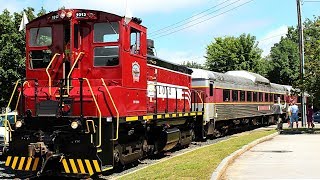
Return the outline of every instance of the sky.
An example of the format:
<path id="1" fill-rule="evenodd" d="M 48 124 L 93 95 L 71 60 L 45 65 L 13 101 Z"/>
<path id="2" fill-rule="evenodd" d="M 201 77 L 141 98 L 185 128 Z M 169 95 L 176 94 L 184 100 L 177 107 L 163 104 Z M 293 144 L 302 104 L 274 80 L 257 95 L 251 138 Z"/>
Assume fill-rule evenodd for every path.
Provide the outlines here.
<path id="1" fill-rule="evenodd" d="M 238 36 L 243 33 L 249 33 L 257 38 L 258 45 L 263 51 L 263 56 L 269 55 L 271 46 L 280 41 L 278 40 L 287 33 L 287 26 L 297 26 L 297 19 L 296 0 L 89 0 L 9 0 L 0 0 L 0 10 L 7 9 L 12 12 L 21 12 L 23 8 L 30 7 L 34 7 L 37 13 L 42 6 L 48 11 L 54 11 L 63 6 L 66 8 L 77 8 L 99 10 L 117 14 L 122 16 L 128 14 L 142 19 L 142 25 L 148 28 L 148 38 L 154 40 L 157 56 L 168 61 L 176 63 L 181 63 L 185 61 L 191 61 L 203 64 L 205 62 L 206 46 L 213 42 L 215 37 L 232 36 Z M 302 0 L 302 19 L 313 19 L 313 16 L 320 16 L 320 2 L 312 2 L 308 0 Z"/>

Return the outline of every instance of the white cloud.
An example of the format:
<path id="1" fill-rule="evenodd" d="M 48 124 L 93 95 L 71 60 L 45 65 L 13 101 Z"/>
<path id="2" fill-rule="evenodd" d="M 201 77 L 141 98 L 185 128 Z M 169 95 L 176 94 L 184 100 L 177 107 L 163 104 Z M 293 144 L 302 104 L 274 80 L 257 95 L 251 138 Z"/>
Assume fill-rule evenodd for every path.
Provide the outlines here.
<path id="1" fill-rule="evenodd" d="M 287 25 L 283 25 L 269 32 L 259 40 L 259 45 L 258 45 L 263 51 L 262 56 L 267 56 L 270 52 L 271 48 L 274 44 L 279 42 L 281 38 L 281 37 L 286 35 L 288 31 L 288 27 Z"/>

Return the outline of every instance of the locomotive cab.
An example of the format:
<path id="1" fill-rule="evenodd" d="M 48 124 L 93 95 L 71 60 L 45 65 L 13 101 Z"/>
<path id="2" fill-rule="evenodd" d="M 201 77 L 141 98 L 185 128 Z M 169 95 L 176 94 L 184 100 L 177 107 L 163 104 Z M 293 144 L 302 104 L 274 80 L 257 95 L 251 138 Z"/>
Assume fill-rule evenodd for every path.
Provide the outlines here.
<path id="1" fill-rule="evenodd" d="M 79 78 L 85 78 L 89 80 L 90 86 L 87 82 L 83 83 L 83 87 L 101 85 L 122 87 L 122 89 L 110 87 L 110 91 L 124 92 L 124 94 L 130 93 L 129 88 L 135 88 L 146 89 L 146 79 L 145 74 L 140 71 L 146 71 L 146 28 L 140 25 L 141 21 L 134 17 L 130 22 L 126 23 L 124 18 L 116 15 L 98 11 L 80 10 L 59 10 L 38 18 L 31 22 L 27 26 L 27 42 L 26 75 L 29 80 L 37 79 L 37 85 L 42 86 L 37 95 L 37 98 L 42 99 L 59 100 L 60 94 L 74 99 L 79 96 L 80 86 Z M 134 114 L 145 109 L 145 102 L 139 99 L 139 105 L 140 109 L 130 108 L 130 106 L 134 106 L 132 97 L 127 103 L 129 108 L 128 111 Z M 80 115 L 79 102 L 75 101 L 71 105 L 67 100 L 62 104 L 68 104 L 73 111 L 67 115 Z M 34 115 L 41 115 L 41 112 L 33 107 L 40 106 L 35 102 L 28 101 L 26 109 L 30 109 Z M 30 88 L 25 92 L 29 98 L 34 96 L 35 92 Z M 85 115 L 97 115 L 98 112 L 92 109 L 91 113 Z M 58 92 L 62 82 L 64 88 L 64 92 Z M 94 108 L 95 104 L 92 102 L 86 104 Z M 137 96 L 141 96 L 146 92 L 139 92 Z M 53 114 L 59 110 L 56 110 L 50 114 Z M 111 113 L 103 115 L 110 115 Z"/>

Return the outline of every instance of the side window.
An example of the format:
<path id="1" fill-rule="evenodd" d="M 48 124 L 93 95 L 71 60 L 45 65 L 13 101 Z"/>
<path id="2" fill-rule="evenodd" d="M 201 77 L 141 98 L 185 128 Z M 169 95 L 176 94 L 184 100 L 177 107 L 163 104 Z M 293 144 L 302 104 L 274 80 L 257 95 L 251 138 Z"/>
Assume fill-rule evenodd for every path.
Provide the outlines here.
<path id="1" fill-rule="evenodd" d="M 257 102 L 258 98 L 257 99 L 258 93 L 257 92 L 253 92 L 253 101 L 256 102 Z"/>
<path id="2" fill-rule="evenodd" d="M 213 96 L 213 83 L 210 83 L 210 96 Z"/>
<path id="3" fill-rule="evenodd" d="M 230 101 L 230 90 L 224 89 L 223 92 L 223 101 L 226 102 Z"/>
<path id="4" fill-rule="evenodd" d="M 238 100 L 238 90 L 233 90 L 232 93 L 232 98 L 234 102 L 237 102 Z"/>
<path id="5" fill-rule="evenodd" d="M 30 38 L 29 45 L 33 47 L 46 46 L 48 46 L 52 44 L 52 31 L 51 27 L 41 27 L 39 28 L 31 28 L 30 31 Z"/>
<path id="6" fill-rule="evenodd" d="M 270 102 L 273 102 L 274 101 L 273 98 L 274 97 L 273 94 L 270 94 L 270 98 L 269 96 L 270 100 Z"/>
<path id="7" fill-rule="evenodd" d="M 117 42 L 119 39 L 119 23 L 117 22 L 112 22 L 108 23 L 95 23 L 94 26 L 94 42 Z"/>
<path id="8" fill-rule="evenodd" d="M 114 66 L 119 64 L 119 50 L 118 46 L 107 46 L 103 47 L 98 47 L 94 48 L 94 66 Z"/>
<path id="9" fill-rule="evenodd" d="M 267 93 L 265 93 L 265 102 L 269 102 L 269 94 Z"/>
<path id="10" fill-rule="evenodd" d="M 251 91 L 247 91 L 247 102 L 252 102 L 252 92 Z"/>
<path id="11" fill-rule="evenodd" d="M 31 69 L 35 69 L 46 68 L 49 64 L 51 60 L 52 56 L 52 54 L 51 50 L 31 50 L 30 52 L 29 50 L 30 67 Z"/>
<path id="12" fill-rule="evenodd" d="M 240 101 L 243 102 L 245 101 L 245 91 L 240 91 Z"/>
<path id="13" fill-rule="evenodd" d="M 261 92 L 259 92 L 259 102 L 263 102 L 263 93 Z"/>
<path id="14" fill-rule="evenodd" d="M 130 48 L 131 54 L 140 54 L 140 33 L 141 35 L 140 31 L 133 28 L 131 28 L 130 33 Z"/>

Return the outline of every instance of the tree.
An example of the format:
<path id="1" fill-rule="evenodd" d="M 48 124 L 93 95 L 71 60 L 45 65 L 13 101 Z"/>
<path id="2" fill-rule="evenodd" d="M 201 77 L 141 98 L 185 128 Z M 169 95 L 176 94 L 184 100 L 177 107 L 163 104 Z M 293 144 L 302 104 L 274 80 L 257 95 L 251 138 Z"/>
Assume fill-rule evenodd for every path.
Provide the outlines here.
<path id="1" fill-rule="evenodd" d="M 271 49 L 270 54 L 271 61 L 269 62 L 272 64 L 272 68 L 268 73 L 268 74 L 267 78 L 272 82 L 280 84 L 293 85 L 297 85 L 299 81 L 299 72 L 300 64 L 298 51 L 298 47 L 297 43 L 294 42 L 288 38 L 284 37 L 286 38 L 281 38 L 280 42 L 275 44 Z"/>
<path id="2" fill-rule="evenodd" d="M 309 93 L 313 99 L 314 104 L 319 108 L 320 106 L 320 17 L 315 16 L 313 20 L 308 19 L 307 18 L 303 24 L 304 28 L 305 49 L 304 47 L 305 55 L 305 72 L 303 81 L 301 81 L 300 70 L 300 63 L 298 43 L 299 43 L 298 28 L 296 27 L 289 27 L 287 36 L 281 39 L 282 40 L 271 48 L 270 56 L 271 60 L 270 62 L 273 68 L 269 72 L 267 78 L 276 83 L 292 85 Z"/>
<path id="3" fill-rule="evenodd" d="M 208 69 L 212 71 L 220 72 L 224 72 L 232 70 L 245 70 L 253 72 L 257 70 L 255 66 L 259 63 L 258 61 L 261 57 L 262 50 L 257 47 L 258 43 L 257 44 L 255 36 L 248 34 L 243 34 L 238 37 L 229 36 L 227 37 L 219 37 L 215 38 L 211 44 L 207 46 L 207 59 L 205 64 Z"/>
<path id="4" fill-rule="evenodd" d="M 0 96 L 0 107 L 6 107 L 10 97 L 13 90 L 14 85 L 15 81 L 24 77 L 25 75 L 25 31 L 18 31 L 22 17 L 22 13 L 13 13 L 13 16 L 6 8 L 0 15 L 0 77 L 0 87 L 1 91 Z M 24 9 L 30 22 L 32 20 L 35 18 L 34 9 L 29 7 L 30 8 Z"/>
<path id="5" fill-rule="evenodd" d="M 185 61 L 181 64 L 183 65 L 190 68 L 202 69 L 206 69 L 205 68 L 203 65 L 193 61 L 189 62 L 191 61 L 186 61 L 185 63 Z"/>

